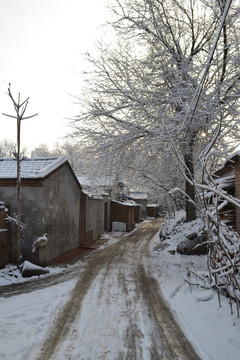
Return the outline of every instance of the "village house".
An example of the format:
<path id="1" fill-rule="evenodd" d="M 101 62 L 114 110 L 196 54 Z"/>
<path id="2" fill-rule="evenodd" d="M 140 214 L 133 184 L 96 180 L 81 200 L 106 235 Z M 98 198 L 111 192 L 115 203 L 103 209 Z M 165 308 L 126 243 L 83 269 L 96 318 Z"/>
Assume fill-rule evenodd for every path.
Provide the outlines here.
<path id="1" fill-rule="evenodd" d="M 89 243 L 95 241 L 106 231 L 111 231 L 112 227 L 111 220 L 111 200 L 116 199 L 118 192 L 118 186 L 113 176 L 107 176 L 109 175 L 94 177 L 95 176 L 80 175 L 76 175 L 81 185 L 82 189 L 81 195 L 82 213 L 80 224 L 81 228 L 81 238 L 82 243 Z"/>
<path id="2" fill-rule="evenodd" d="M 21 164 L 21 219 L 24 224 L 23 234 L 21 240 L 21 248 L 22 260 L 27 260 L 40 265 L 44 265 L 48 263 L 52 260 L 70 251 L 79 247 L 80 241 L 80 232 L 79 228 L 80 210 L 81 186 L 69 163 L 65 157 L 60 156 L 58 157 L 53 157 L 33 159 L 22 159 Z M 4 201 L 12 217 L 16 215 L 17 211 L 16 190 L 16 182 L 17 166 L 15 158 L 2 159 L 0 161 L 0 200 Z M 12 262 L 16 261 L 16 226 L 11 223 L 12 241 Z"/>
<path id="3" fill-rule="evenodd" d="M 21 238 L 21 249 L 22 261 L 26 260 L 43 266 L 65 254 L 80 247 L 91 247 L 101 236 L 104 232 L 113 230 L 128 231 L 132 230 L 141 219 L 141 205 L 127 199 L 125 193 L 126 187 L 123 182 L 118 181 L 111 176 L 104 176 L 96 178 L 90 178 L 85 175 L 75 175 L 67 159 L 61 155 L 52 157 L 24 159 L 21 162 L 21 220 L 24 225 Z M 15 158 L 1 158 L 0 163 L 0 200 L 4 201 L 0 218 L 1 222 L 1 241 L 0 253 L 3 263 L 17 261 L 17 229 L 16 224 L 6 222 L 7 207 L 10 218 L 16 218 L 17 208 L 17 163 Z"/>
<path id="4" fill-rule="evenodd" d="M 81 238 L 83 238 L 86 244 L 98 239 L 101 234 L 105 231 L 128 231 L 134 228 L 136 223 L 140 222 L 140 211 L 141 207 L 133 202 L 125 201 L 126 199 L 125 193 L 127 189 L 126 185 L 121 181 L 117 181 L 113 176 L 98 176 L 98 177 L 83 175 L 77 175 L 79 181 L 82 187 L 81 203 L 82 208 L 81 227 Z"/>

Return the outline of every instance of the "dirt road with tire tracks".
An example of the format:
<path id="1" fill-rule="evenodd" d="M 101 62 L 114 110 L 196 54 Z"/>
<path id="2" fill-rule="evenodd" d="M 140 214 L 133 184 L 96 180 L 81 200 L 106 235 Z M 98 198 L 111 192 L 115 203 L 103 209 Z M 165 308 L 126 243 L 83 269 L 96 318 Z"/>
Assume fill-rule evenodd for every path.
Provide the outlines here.
<path id="1" fill-rule="evenodd" d="M 78 272 L 76 268 L 72 274 L 78 278 L 76 285 L 72 291 L 70 298 L 54 320 L 45 340 L 41 345 L 37 360 L 95 360 L 99 359 L 108 360 L 118 360 L 122 359 L 135 360 L 161 359 L 172 360 L 200 360 L 192 346 L 185 337 L 163 297 L 156 281 L 153 277 L 151 271 L 151 262 L 149 250 L 150 241 L 157 232 L 159 228 L 161 220 L 157 219 L 143 223 L 131 233 L 107 244 L 91 254 L 85 262 L 84 271 Z M 72 276 L 68 272 L 67 276 Z"/>

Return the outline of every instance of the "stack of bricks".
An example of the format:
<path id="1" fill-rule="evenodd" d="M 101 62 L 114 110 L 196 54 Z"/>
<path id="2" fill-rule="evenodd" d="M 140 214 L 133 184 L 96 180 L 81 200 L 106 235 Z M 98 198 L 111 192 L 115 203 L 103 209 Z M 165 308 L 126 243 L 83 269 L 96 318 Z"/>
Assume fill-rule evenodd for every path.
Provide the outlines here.
<path id="1" fill-rule="evenodd" d="M 240 199 L 240 164 L 239 157 L 235 163 L 235 197 L 238 199 Z M 240 235 L 240 208 L 236 206 L 236 210 L 235 208 L 236 214 L 236 230 Z"/>
<path id="2" fill-rule="evenodd" d="M 0 202 L 0 268 L 4 267 L 11 262 L 11 256 L 12 250 L 9 232 L 9 224 L 6 220 L 7 212 L 6 214 L 6 209 L 4 205 L 4 203 Z"/>

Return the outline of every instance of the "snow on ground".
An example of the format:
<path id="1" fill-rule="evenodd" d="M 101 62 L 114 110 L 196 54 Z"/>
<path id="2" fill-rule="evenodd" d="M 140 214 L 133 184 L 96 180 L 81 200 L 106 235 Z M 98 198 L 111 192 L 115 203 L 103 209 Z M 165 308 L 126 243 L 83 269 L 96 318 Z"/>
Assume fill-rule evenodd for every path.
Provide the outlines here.
<path id="1" fill-rule="evenodd" d="M 190 286 L 183 280 L 189 267 L 199 271 L 205 267 L 206 256 L 184 256 L 176 253 L 172 255 L 168 251 L 175 249 L 177 242 L 181 240 L 183 233 L 179 232 L 166 241 L 170 246 L 164 248 L 160 242 L 158 234 L 152 239 L 150 252 L 153 274 L 158 281 L 164 295 L 169 304 L 175 313 L 186 335 L 195 346 L 203 360 L 238 360 L 240 352 L 240 320 L 235 313 L 231 315 L 227 299 L 222 298 L 222 308 L 219 307 L 216 293 Z M 0 334 L 0 360 L 32 360 L 40 344 L 45 337 L 54 317 L 69 297 L 69 293 L 77 281 L 71 280 L 64 283 L 30 293 L 8 298 L 0 298 L 0 317 L 1 321 Z M 28 281 L 20 277 L 19 271 L 15 268 L 11 266 L 0 271 L 0 286 L 15 282 Z M 109 244 L 118 241 L 108 233 Z M 63 270 L 60 268 L 50 268 L 50 273 Z M 141 320 L 144 324 L 144 312 L 139 320 L 139 327 L 141 327 Z M 103 307 L 102 314 L 108 313 Z M 79 322 L 84 320 L 79 316 Z M 67 350 L 69 344 L 64 344 Z"/>
<path id="2" fill-rule="evenodd" d="M 5 267 L 6 268 L 0 269 L 0 286 L 3 286 L 13 284 L 21 283 L 40 278 L 55 274 L 61 272 L 65 268 L 61 267 L 47 267 L 46 269 L 50 270 L 49 271 L 48 275 L 43 275 L 35 276 L 30 278 L 26 278 L 22 277 L 22 275 L 19 269 L 16 265 L 10 264 Z"/>
<path id="3" fill-rule="evenodd" d="M 106 268 L 98 273 L 85 297 L 80 311 L 71 328 L 70 332 L 64 341 L 61 343 L 53 357 L 53 360 L 77 359 L 88 360 L 102 359 L 109 360 L 122 358 L 131 359 L 131 352 L 128 347 L 128 340 L 131 339 L 128 327 L 130 326 L 138 328 L 138 338 L 137 355 L 132 358 L 150 360 L 151 356 L 150 352 L 152 340 L 152 335 L 154 331 L 143 299 L 136 297 L 136 290 L 133 283 L 132 278 L 127 276 L 128 268 L 124 268 L 125 280 L 125 285 L 127 289 L 128 298 L 121 286 L 117 286 L 119 274 L 118 269 L 111 268 L 111 277 L 105 277 Z M 102 293 L 102 287 L 98 284 L 104 284 L 105 293 Z M 158 346 L 161 348 L 160 341 Z M 81 339 L 80 343 L 77 339 Z"/>
<path id="4" fill-rule="evenodd" d="M 41 343 L 53 321 L 54 317 L 68 299 L 70 290 L 75 286 L 76 279 L 40 290 L 35 291 L 31 293 L 20 295 L 8 298 L 0 298 L 0 317 L 1 321 L 0 332 L 0 359 L 3 360 L 33 360 L 33 355 L 39 348 L 39 344 Z"/>
<path id="5" fill-rule="evenodd" d="M 190 229 L 185 226 L 182 230 L 174 235 L 170 239 L 162 242 L 170 246 L 160 248 L 159 233 L 153 238 L 151 245 L 151 255 L 153 272 L 167 301 L 176 314 L 180 324 L 188 338 L 194 345 L 203 360 L 238 360 L 240 357 L 240 320 L 237 316 L 236 309 L 233 315 L 230 314 L 230 307 L 226 298 L 221 297 L 222 303 L 221 309 L 218 303 L 217 293 L 211 291 L 188 285 L 184 280 L 187 276 L 187 269 L 204 270 L 206 263 L 206 256 L 184 256 L 176 253 L 173 255 L 168 251 L 176 249 L 177 243 L 182 240 L 185 232 L 196 229 Z"/>

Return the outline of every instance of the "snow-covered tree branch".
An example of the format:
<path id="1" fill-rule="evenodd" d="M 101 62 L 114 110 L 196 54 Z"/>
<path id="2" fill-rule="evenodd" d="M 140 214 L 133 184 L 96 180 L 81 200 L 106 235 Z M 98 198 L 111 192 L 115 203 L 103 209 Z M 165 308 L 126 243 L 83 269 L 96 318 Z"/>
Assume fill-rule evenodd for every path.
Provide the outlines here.
<path id="1" fill-rule="evenodd" d="M 88 54 L 88 61 L 92 64 L 93 73 L 87 73 L 85 93 L 77 97 L 82 109 L 72 122 L 73 138 L 80 138 L 106 162 L 125 165 L 132 154 L 131 167 L 138 168 L 135 154 L 139 153 L 148 168 L 148 152 L 156 148 L 158 152 L 158 161 L 151 160 L 156 170 L 160 166 L 169 167 L 169 163 L 162 164 L 159 160 L 164 158 L 164 154 L 172 152 L 168 139 L 169 135 L 174 141 L 177 151 L 181 154 L 186 166 L 186 177 L 196 179 L 195 171 L 198 155 L 215 132 L 221 119 L 221 131 L 229 130 L 227 137 L 218 138 L 218 147 L 223 148 L 231 141 L 234 146 L 239 139 L 237 117 L 239 112 L 238 103 L 240 69 L 238 60 L 239 42 L 237 29 L 239 8 L 236 1 L 233 1 L 211 61 L 211 66 L 207 65 L 209 51 L 214 43 L 223 15 L 225 1 L 196 1 L 188 0 L 182 1 L 172 0 L 167 2 L 162 0 L 117 0 L 111 6 L 113 14 L 109 29 L 114 32 L 116 41 L 106 45 L 98 43 L 100 57 L 95 59 Z M 186 201 L 188 222 L 195 217 L 195 209 L 192 204 L 195 199 L 194 187 L 187 181 L 185 190 L 188 196 Z M 209 66 L 197 107 L 192 114 L 192 101 L 206 66 Z M 207 133 L 207 140 L 201 137 L 202 130 Z"/>

